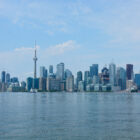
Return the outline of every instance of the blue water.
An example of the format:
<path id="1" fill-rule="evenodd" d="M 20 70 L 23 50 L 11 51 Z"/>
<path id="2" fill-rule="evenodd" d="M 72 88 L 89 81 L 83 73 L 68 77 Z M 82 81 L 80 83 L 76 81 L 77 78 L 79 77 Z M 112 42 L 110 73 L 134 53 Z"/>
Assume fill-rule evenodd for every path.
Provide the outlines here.
<path id="1" fill-rule="evenodd" d="M 0 93 L 0 139 L 3 140 L 11 139 L 16 140 L 33 140 L 31 139 L 40 140 L 102 140 L 140 140 L 140 93 L 135 94 L 125 93 L 61 93 L 39 93 L 35 94 L 31 93 Z"/>

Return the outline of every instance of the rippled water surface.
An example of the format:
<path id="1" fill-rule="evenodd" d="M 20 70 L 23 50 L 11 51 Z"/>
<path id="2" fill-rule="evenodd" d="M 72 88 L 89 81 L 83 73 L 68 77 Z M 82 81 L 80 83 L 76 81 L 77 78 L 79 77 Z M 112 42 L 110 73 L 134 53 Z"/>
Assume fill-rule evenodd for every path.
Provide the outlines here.
<path id="1" fill-rule="evenodd" d="M 135 94 L 121 93 L 38 93 L 34 94 L 30 93 L 0 93 L 0 139 L 3 140 L 9 139 L 18 140 L 30 140 L 34 139 L 39 140 L 95 140 L 136 140 L 140 140 L 140 93 Z"/>

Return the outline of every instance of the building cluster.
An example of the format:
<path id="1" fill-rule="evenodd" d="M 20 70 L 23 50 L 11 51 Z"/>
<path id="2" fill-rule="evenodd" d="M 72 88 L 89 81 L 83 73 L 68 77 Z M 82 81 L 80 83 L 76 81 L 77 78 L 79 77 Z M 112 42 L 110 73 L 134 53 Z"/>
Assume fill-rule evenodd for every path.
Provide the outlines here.
<path id="1" fill-rule="evenodd" d="M 29 92 L 33 91 L 46 92 L 46 91 L 51 92 L 59 91 L 76 92 L 85 92 L 83 91 L 92 92 L 100 92 L 121 91 L 125 90 L 130 91 L 135 91 L 133 92 L 140 90 L 140 74 L 134 74 L 133 68 L 133 64 L 127 64 L 125 69 L 122 67 L 118 67 L 113 63 L 109 64 L 109 67 L 106 66 L 101 69 L 101 72 L 99 72 L 99 65 L 94 63 L 91 67 L 90 65 L 89 70 L 88 70 L 83 73 L 82 71 L 78 71 L 75 78 L 71 71 L 69 69 L 65 69 L 65 65 L 66 64 L 62 63 L 57 64 L 56 68 L 56 72 L 54 72 L 53 67 L 54 66 L 50 65 L 48 70 L 43 66 L 40 67 L 40 75 L 41 76 L 37 77 L 37 60 L 36 48 L 35 50 L 35 54 L 33 59 L 34 63 L 34 77 L 28 77 L 26 83 L 24 80 L 20 83 L 17 77 L 15 77 L 11 78 L 9 73 L 2 71 L 1 76 L 0 87 L 0 91 L 3 92 L 7 91 L 10 92 Z"/>
<path id="2" fill-rule="evenodd" d="M 98 64 L 94 64 L 88 68 L 90 69 L 88 70 L 83 73 L 82 71 L 78 71 L 75 78 L 71 71 L 69 69 L 65 69 L 65 67 L 64 63 L 57 64 L 55 73 L 52 67 L 54 66 L 50 65 L 48 70 L 43 66 L 40 67 L 40 75 L 38 78 L 35 74 L 35 77 L 28 77 L 26 82 L 22 81 L 21 84 L 16 76 L 11 78 L 9 73 L 7 73 L 4 71 L 2 71 L 1 76 L 0 87 L 0 91 L 3 92 L 7 91 L 10 92 L 25 92 L 25 91 L 29 92 L 34 89 L 35 89 L 40 92 L 47 92 L 45 91 L 52 92 L 58 91 L 77 92 L 85 92 L 83 91 L 92 92 L 100 92 L 119 91 L 126 90 L 130 91 L 135 90 L 140 90 L 140 74 L 134 74 L 133 68 L 133 64 L 127 64 L 125 69 L 122 67 L 118 67 L 113 63 L 109 64 L 109 67 L 106 66 L 102 68 L 101 72 L 99 72 L 99 66 Z"/>
<path id="3" fill-rule="evenodd" d="M 5 72 L 6 71 L 2 71 L 1 75 L 0 86 L 0 92 L 25 92 L 26 90 L 26 82 L 23 81 L 20 83 L 17 77 L 10 77 L 10 74 Z"/>
<path id="4" fill-rule="evenodd" d="M 99 74 L 99 68 L 98 64 L 94 64 L 90 66 L 89 70 L 84 72 L 80 71 L 77 72 L 76 78 L 74 78 L 74 76 L 70 70 L 66 69 L 64 63 L 61 63 L 57 65 L 55 74 L 53 71 L 53 65 L 49 66 L 49 72 L 44 66 L 40 68 L 40 77 L 35 79 L 31 77 L 27 78 L 27 91 L 29 91 L 32 89 L 36 89 L 39 91 L 47 91 L 49 92 L 60 91 L 75 92 L 73 91 L 84 92 L 84 91 L 91 92 L 100 92 L 117 91 L 128 90 L 128 91 L 140 89 L 140 74 L 136 74 L 134 75 L 133 69 L 133 65 L 131 64 L 127 64 L 125 69 L 121 67 L 116 68 L 116 65 L 112 63 L 107 68 L 105 65 Z"/>

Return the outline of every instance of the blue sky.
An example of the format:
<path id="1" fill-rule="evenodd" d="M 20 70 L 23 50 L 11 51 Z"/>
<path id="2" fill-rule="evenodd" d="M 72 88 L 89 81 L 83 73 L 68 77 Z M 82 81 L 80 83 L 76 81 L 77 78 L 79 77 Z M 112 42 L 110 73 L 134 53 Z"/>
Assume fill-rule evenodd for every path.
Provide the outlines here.
<path id="1" fill-rule="evenodd" d="M 32 76 L 33 66 L 33 53 L 34 41 L 37 40 L 38 52 L 38 75 L 39 73 L 39 66 L 45 66 L 48 68 L 49 64 L 54 64 L 54 69 L 59 62 L 63 62 L 66 64 L 66 68 L 71 69 L 74 74 L 79 70 L 88 70 L 90 65 L 96 63 L 100 64 L 100 69 L 106 64 L 108 64 L 113 61 L 116 65 L 125 67 L 126 63 L 131 63 L 135 65 L 135 72 L 139 72 L 140 68 L 139 54 L 140 50 L 140 0 L 67 0 L 0 0 L 0 71 L 5 70 L 9 72 L 14 76 L 18 76 L 23 79 L 28 76 Z"/>

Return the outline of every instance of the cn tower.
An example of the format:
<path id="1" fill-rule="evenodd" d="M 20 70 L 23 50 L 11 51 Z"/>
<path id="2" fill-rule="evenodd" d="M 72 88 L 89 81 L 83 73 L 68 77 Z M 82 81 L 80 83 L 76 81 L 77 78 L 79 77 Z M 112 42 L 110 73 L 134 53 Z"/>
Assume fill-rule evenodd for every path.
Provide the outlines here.
<path id="1" fill-rule="evenodd" d="M 37 60 L 37 54 L 36 41 L 35 42 L 35 54 L 33 59 L 34 61 L 34 79 L 37 78 L 37 62 L 38 58 Z"/>

